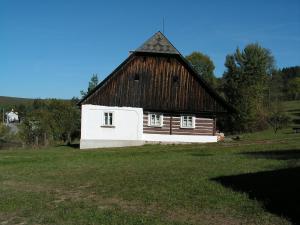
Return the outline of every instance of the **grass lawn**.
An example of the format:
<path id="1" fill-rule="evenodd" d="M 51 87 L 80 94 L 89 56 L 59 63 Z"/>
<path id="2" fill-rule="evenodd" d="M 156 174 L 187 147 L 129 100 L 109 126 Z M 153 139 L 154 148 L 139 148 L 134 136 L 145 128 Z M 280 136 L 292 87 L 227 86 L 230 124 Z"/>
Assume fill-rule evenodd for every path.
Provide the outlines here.
<path id="1" fill-rule="evenodd" d="M 61 146 L 38 150 L 0 150 L 0 224 L 148 224 L 300 224 L 300 184 L 300 135 L 292 133 L 291 129 L 280 131 L 276 136 L 269 131 L 245 135 L 238 141 L 197 145 L 148 145 L 141 147 L 89 150 L 81 150 L 69 147 Z"/>
<path id="2" fill-rule="evenodd" d="M 289 115 L 291 118 L 291 126 L 294 127 L 300 127 L 300 101 L 286 101 L 285 103 L 284 101 L 283 107 Z"/>

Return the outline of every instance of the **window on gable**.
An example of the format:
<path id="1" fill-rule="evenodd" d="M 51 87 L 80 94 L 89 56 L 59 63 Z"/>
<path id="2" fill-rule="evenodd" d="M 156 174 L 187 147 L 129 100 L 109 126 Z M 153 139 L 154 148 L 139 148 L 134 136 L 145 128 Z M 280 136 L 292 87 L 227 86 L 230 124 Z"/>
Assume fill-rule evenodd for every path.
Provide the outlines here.
<path id="1" fill-rule="evenodd" d="M 148 125 L 151 126 L 158 127 L 162 127 L 163 125 L 163 116 L 162 114 L 152 113 L 150 115 L 149 113 L 148 121 Z"/>
<path id="2" fill-rule="evenodd" d="M 140 77 L 139 74 L 135 74 L 134 77 L 134 81 L 139 81 Z"/>
<path id="3" fill-rule="evenodd" d="M 179 81 L 179 77 L 176 75 L 174 76 L 173 77 L 173 82 L 176 83 Z"/>
<path id="4" fill-rule="evenodd" d="M 114 113 L 112 112 L 104 112 L 103 117 L 104 115 L 103 121 L 103 125 L 106 126 L 114 126 Z"/>
<path id="5" fill-rule="evenodd" d="M 188 116 L 184 115 L 186 116 L 181 116 L 181 123 L 180 127 L 183 128 L 194 128 L 195 126 L 195 117 L 193 116 Z"/>

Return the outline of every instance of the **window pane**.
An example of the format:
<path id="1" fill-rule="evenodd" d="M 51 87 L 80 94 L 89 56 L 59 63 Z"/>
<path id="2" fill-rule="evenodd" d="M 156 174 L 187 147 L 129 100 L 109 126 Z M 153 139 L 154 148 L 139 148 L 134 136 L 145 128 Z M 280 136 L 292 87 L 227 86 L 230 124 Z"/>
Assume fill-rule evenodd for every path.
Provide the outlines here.
<path id="1" fill-rule="evenodd" d="M 159 126 L 160 124 L 160 115 L 157 114 L 156 117 L 156 125 Z"/>
<path id="2" fill-rule="evenodd" d="M 113 114 L 111 113 L 109 113 L 109 125 L 113 125 Z"/>
<path id="3" fill-rule="evenodd" d="M 155 125 L 155 115 L 153 113 L 151 116 L 151 123 L 149 124 L 154 125 Z"/>
<path id="4" fill-rule="evenodd" d="M 105 118 L 104 124 L 107 125 L 108 125 L 108 113 L 104 113 L 104 120 Z"/>
<path id="5" fill-rule="evenodd" d="M 188 118 L 188 127 L 192 127 L 192 117 L 190 115 Z"/>

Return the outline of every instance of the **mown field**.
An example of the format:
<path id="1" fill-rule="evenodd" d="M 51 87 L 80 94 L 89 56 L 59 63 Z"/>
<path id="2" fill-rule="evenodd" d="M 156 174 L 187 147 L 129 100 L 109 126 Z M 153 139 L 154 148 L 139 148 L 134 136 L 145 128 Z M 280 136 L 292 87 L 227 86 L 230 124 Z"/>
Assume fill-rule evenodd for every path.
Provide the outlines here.
<path id="1" fill-rule="evenodd" d="M 32 149 L 0 150 L 0 224 L 72 224 L 76 225 L 97 224 L 192 224 L 210 225 L 217 224 L 300 224 L 300 134 L 293 133 L 290 127 L 275 134 L 270 131 L 242 135 L 239 140 L 234 140 L 221 143 L 192 145 L 148 145 L 140 147 L 88 150 L 80 150 L 76 148 L 60 146 L 36 150 Z M 293 122 L 297 125 L 299 109 L 292 102 L 287 111 L 294 114 Z"/>
<path id="2" fill-rule="evenodd" d="M 80 150 L 75 148 L 61 146 L 39 150 L 5 150 L 0 152 L 0 224 L 283 224 L 300 223 L 300 192 L 300 136 L 289 129 L 281 131 L 274 137 L 272 132 L 264 132 L 259 135 L 243 135 L 240 140 L 214 144 L 196 145 L 154 145 L 117 149 Z"/>

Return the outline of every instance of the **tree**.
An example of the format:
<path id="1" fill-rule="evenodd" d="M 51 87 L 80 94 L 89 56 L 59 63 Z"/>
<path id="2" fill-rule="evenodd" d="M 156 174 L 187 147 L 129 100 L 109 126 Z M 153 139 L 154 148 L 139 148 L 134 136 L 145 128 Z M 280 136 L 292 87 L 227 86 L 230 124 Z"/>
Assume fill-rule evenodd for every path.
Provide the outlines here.
<path id="1" fill-rule="evenodd" d="M 284 84 L 282 74 L 283 73 L 279 70 L 274 69 L 271 74 L 270 78 L 269 79 L 268 91 L 267 96 L 268 97 L 267 101 L 269 106 L 274 102 L 279 102 L 283 100 L 284 96 Z"/>
<path id="2" fill-rule="evenodd" d="M 98 84 L 99 83 L 98 76 L 97 74 L 93 74 L 89 82 L 88 88 L 87 91 L 83 91 L 82 89 L 81 93 L 80 91 L 82 98 L 89 94 Z"/>
<path id="3" fill-rule="evenodd" d="M 200 52 L 192 52 L 190 55 L 186 56 L 186 58 L 191 64 L 198 73 L 210 84 L 214 87 L 216 86 L 217 82 L 215 75 L 214 77 L 214 72 L 213 72 L 215 68 L 213 61 L 210 58 L 210 57 Z"/>
<path id="4" fill-rule="evenodd" d="M 300 98 L 300 77 L 295 77 L 293 78 L 288 80 L 286 87 L 286 91 L 287 99 L 290 100 L 299 100 Z"/>
<path id="5" fill-rule="evenodd" d="M 290 117 L 285 114 L 282 110 L 282 106 L 278 101 L 277 103 L 275 102 L 269 108 L 269 114 L 267 117 L 267 121 L 272 128 L 275 134 L 280 129 L 287 126 L 288 125 L 290 121 Z"/>
<path id="6" fill-rule="evenodd" d="M 270 51 L 257 44 L 248 44 L 242 52 L 238 47 L 234 54 L 227 56 L 225 62 L 226 70 L 223 77 L 223 90 L 227 101 L 237 109 L 238 113 L 230 119 L 233 130 L 238 131 L 251 131 L 264 128 L 267 124 L 262 122 L 260 119 L 266 109 L 264 103 L 265 103 L 266 93 L 268 90 L 268 81 L 271 74 L 274 69 L 274 59 Z"/>
<path id="7" fill-rule="evenodd" d="M 0 122 L 0 139 L 3 139 L 1 138 L 5 139 L 9 134 L 9 129 L 4 123 Z"/>
<path id="8" fill-rule="evenodd" d="M 51 109 L 52 115 L 52 120 L 55 125 L 55 135 L 56 135 L 58 139 L 62 140 L 68 144 L 71 144 L 71 135 L 79 129 L 80 129 L 80 111 L 76 106 L 76 105 L 71 102 L 67 101 L 62 101 L 54 100 L 50 102 L 49 107 Z"/>
<path id="9" fill-rule="evenodd" d="M 39 145 L 47 145 L 52 142 L 64 142 L 70 145 L 73 134 L 78 134 L 78 130 L 80 130 L 80 110 L 76 105 L 74 101 L 70 101 L 53 99 L 46 100 L 42 100 L 42 104 L 34 104 L 36 108 L 35 108 L 29 113 L 27 115 L 25 119 L 21 125 L 20 134 L 19 134 L 24 143 L 38 146 Z"/>

